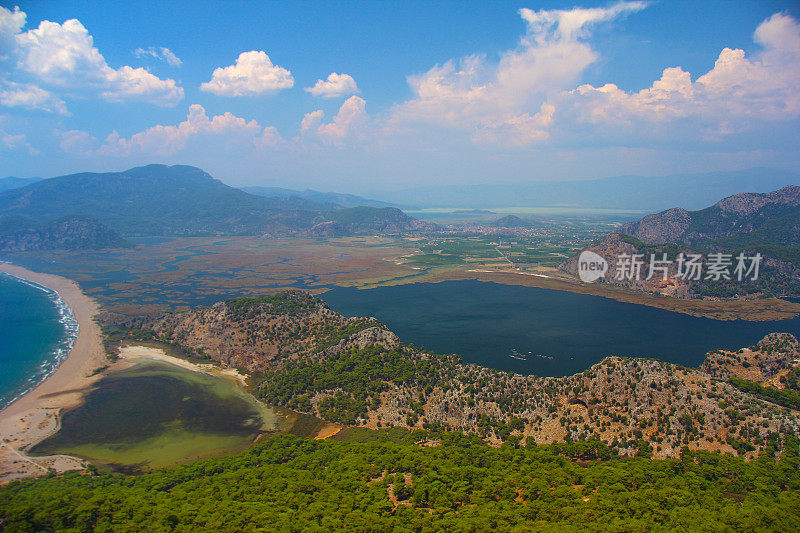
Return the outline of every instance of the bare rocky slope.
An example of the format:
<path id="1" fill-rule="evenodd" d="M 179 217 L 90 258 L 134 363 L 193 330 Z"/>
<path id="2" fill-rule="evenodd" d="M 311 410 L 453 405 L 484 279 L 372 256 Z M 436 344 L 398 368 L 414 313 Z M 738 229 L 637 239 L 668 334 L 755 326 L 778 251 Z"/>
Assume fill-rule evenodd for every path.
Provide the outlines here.
<path id="1" fill-rule="evenodd" d="M 610 267 L 601 280 L 606 283 L 683 298 L 701 296 L 724 297 L 767 294 L 779 296 L 800 294 L 800 187 L 789 186 L 769 193 L 740 193 L 724 199 L 703 210 L 692 211 L 676 208 L 649 215 L 638 221 L 626 224 L 587 248 L 607 259 Z M 685 279 L 678 276 L 675 260 L 681 254 L 702 254 L 703 273 L 699 280 Z M 762 257 L 758 280 L 746 276 L 740 281 L 732 274 L 738 254 L 752 257 L 759 253 Z M 730 279 L 708 280 L 706 276 L 709 254 L 726 253 L 731 262 Z M 619 279 L 617 265 L 620 254 L 641 254 L 643 262 L 639 279 Z M 653 271 L 652 278 L 649 262 L 653 253 L 659 260 L 665 253 L 672 262 L 666 281 L 660 271 Z M 559 265 L 560 270 L 578 276 L 578 255 Z"/>
<path id="2" fill-rule="evenodd" d="M 617 231 L 621 234 L 630 235 L 647 244 L 680 243 L 691 246 L 700 246 L 713 243 L 720 239 L 760 232 L 767 228 L 773 229 L 780 218 L 781 226 L 776 233 L 765 236 L 764 244 L 800 245 L 800 187 L 788 186 L 769 193 L 741 193 L 728 197 L 705 209 L 697 211 L 687 211 L 681 208 L 670 209 L 659 213 L 646 216 L 642 220 L 624 225 Z"/>
<path id="3" fill-rule="evenodd" d="M 195 356 L 208 358 L 251 372 L 259 395 L 266 401 L 342 423 L 368 427 L 443 427 L 475 433 L 492 443 L 529 438 L 538 443 L 596 439 L 609 443 L 621 454 L 653 453 L 658 457 L 678 456 L 681 448 L 719 450 L 752 457 L 766 448 L 780 449 L 787 435 L 800 433 L 800 405 L 791 404 L 797 381 L 793 381 L 800 359 L 797 340 L 789 334 L 771 334 L 756 346 L 733 352 L 713 351 L 700 368 L 686 368 L 656 360 L 609 357 L 576 376 L 542 378 L 503 372 L 461 362 L 457 356 L 433 354 L 402 344 L 395 335 L 372 318 L 346 318 L 329 309 L 323 302 L 297 290 L 265 298 L 235 299 L 186 312 L 121 324 L 135 337 L 145 333 L 160 341 L 177 344 Z"/>

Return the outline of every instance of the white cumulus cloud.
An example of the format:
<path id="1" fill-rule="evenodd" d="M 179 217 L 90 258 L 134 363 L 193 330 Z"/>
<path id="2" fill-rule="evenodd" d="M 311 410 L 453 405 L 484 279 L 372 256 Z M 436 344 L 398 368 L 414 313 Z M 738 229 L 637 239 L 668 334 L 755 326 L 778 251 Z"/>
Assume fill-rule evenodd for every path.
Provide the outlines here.
<path id="1" fill-rule="evenodd" d="M 339 143 L 354 132 L 368 123 L 369 118 L 365 110 L 366 102 L 361 98 L 357 96 L 351 96 L 342 105 L 336 115 L 330 123 L 322 124 L 317 127 L 317 133 L 324 138 L 335 143 Z M 323 118 L 320 114 L 319 119 Z"/>
<path id="2" fill-rule="evenodd" d="M 789 15 L 778 13 L 761 23 L 755 31 L 754 41 L 763 47 L 761 51 L 749 59 L 741 49 L 723 48 L 713 68 L 693 81 L 690 74 L 679 67 L 666 67 L 661 77 L 648 88 L 635 92 L 625 92 L 612 82 L 598 87 L 587 84 L 580 86 L 561 99 L 561 105 L 575 120 L 600 124 L 626 124 L 646 128 L 653 123 L 666 123 L 679 119 L 689 120 L 708 136 L 713 138 L 745 130 L 758 123 L 796 119 L 800 116 L 800 25 Z"/>
<path id="3" fill-rule="evenodd" d="M 547 140 L 555 111 L 552 104 L 545 104 L 550 96 L 574 87 L 587 67 L 597 60 L 597 53 L 582 40 L 587 37 L 591 26 L 645 8 L 645 2 L 620 2 L 608 8 L 533 11 L 529 9 L 520 9 L 520 16 L 527 22 L 527 32 L 520 40 L 518 47 L 503 53 L 498 64 L 489 63 L 483 56 L 471 56 L 437 65 L 426 72 L 407 78 L 415 98 L 395 107 L 387 126 L 389 131 L 403 131 L 425 124 L 440 128 L 467 132 L 474 142 L 490 142 L 517 146 Z"/>
<path id="4" fill-rule="evenodd" d="M 167 156 L 182 151 L 191 145 L 207 147 L 225 148 L 232 145 L 267 146 L 275 146 L 282 141 L 275 128 L 270 126 L 263 128 L 256 120 L 247 120 L 228 112 L 209 118 L 204 108 L 198 104 L 192 104 L 186 119 L 176 125 L 157 125 L 135 134 L 128 138 L 122 138 L 115 132 L 108 136 L 96 153 L 103 155 L 126 156 L 136 155 Z"/>
<path id="5" fill-rule="evenodd" d="M 219 96 L 255 96 L 293 87 L 294 80 L 290 71 L 273 64 L 268 55 L 263 51 L 251 51 L 241 53 L 233 65 L 218 68 L 213 71 L 211 80 L 201 85 L 201 90 L 213 93 Z"/>
<path id="6" fill-rule="evenodd" d="M 327 78 L 327 80 L 318 79 L 316 83 L 313 87 L 303 89 L 316 97 L 331 98 L 340 97 L 360 92 L 354 79 L 349 74 L 332 72 Z"/>
<path id="7" fill-rule="evenodd" d="M 65 102 L 53 94 L 32 84 L 21 84 L 10 82 L 5 86 L 0 86 L 0 105 L 8 107 L 21 107 L 34 110 L 38 110 L 60 114 L 65 116 L 69 114 L 67 110 Z"/>
<path id="8" fill-rule="evenodd" d="M 314 130 L 320 125 L 322 120 L 324 116 L 324 112 L 321 110 L 316 110 L 305 114 L 301 122 L 301 132 L 305 132 L 309 131 Z"/>
<path id="9" fill-rule="evenodd" d="M 62 150 L 67 153 L 81 155 L 91 151 L 97 140 L 90 134 L 86 132 L 78 130 L 69 130 L 67 131 L 55 131 L 56 136 L 59 140 L 59 144 Z"/>
<path id="10" fill-rule="evenodd" d="M 184 97 L 183 89 L 172 79 L 161 79 L 143 69 L 124 66 L 117 69 L 110 67 L 98 49 L 94 46 L 92 37 L 79 20 L 71 19 L 61 24 L 45 20 L 37 28 L 22 32 L 26 15 L 17 9 L 10 10 L 0 6 L 0 53 L 7 76 L 12 83 L 22 78 L 30 86 L 62 96 L 98 97 L 111 101 L 143 101 L 162 106 L 173 106 Z M 43 94 L 32 88 L 27 97 L 33 101 L 45 99 Z M 64 113 L 62 104 L 48 106 L 55 112 Z M 26 97 L 19 92 L 17 101 Z"/>

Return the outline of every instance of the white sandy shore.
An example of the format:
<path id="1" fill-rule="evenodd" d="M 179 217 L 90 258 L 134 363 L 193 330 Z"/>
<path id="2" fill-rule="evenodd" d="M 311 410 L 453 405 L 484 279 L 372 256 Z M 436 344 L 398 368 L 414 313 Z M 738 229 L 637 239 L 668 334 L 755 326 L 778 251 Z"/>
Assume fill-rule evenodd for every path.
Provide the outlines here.
<path id="1" fill-rule="evenodd" d="M 107 365 L 102 343 L 100 328 L 94 321 L 98 308 L 96 303 L 80 291 L 76 283 L 63 277 L 33 272 L 22 267 L 6 263 L 0 263 L 0 271 L 27 280 L 56 291 L 70 308 L 79 326 L 78 336 L 68 356 L 54 373 L 30 392 L 0 411 L 0 485 L 24 477 L 40 475 L 51 468 L 58 472 L 83 468 L 83 461 L 67 456 L 57 456 L 42 458 L 33 458 L 25 455 L 24 451 L 57 431 L 59 426 L 59 413 L 80 403 L 84 392 L 101 376 L 92 374 L 97 368 Z"/>
<path id="2" fill-rule="evenodd" d="M 195 363 L 183 359 L 168 355 L 164 350 L 160 348 L 137 345 L 127 345 L 121 347 L 119 353 L 120 359 L 127 361 L 134 361 L 138 359 L 145 359 L 161 361 L 193 371 L 200 372 L 220 377 L 227 377 L 236 379 L 245 387 L 247 376 L 232 368 L 224 368 L 214 364 Z"/>

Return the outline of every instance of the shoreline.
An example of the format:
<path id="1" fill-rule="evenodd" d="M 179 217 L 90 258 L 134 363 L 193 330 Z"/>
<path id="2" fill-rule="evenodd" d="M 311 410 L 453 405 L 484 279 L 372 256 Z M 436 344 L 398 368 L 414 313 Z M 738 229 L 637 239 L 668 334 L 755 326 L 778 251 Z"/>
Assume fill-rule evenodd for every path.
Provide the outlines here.
<path id="1" fill-rule="evenodd" d="M 441 268 L 408 277 L 378 280 L 369 283 L 359 282 L 341 284 L 340 287 L 352 287 L 362 291 L 382 287 L 426 283 L 469 280 L 554 290 L 607 298 L 618 301 L 675 312 L 697 317 L 724 321 L 731 320 L 741 320 L 757 322 L 790 319 L 800 316 L 800 304 L 774 298 L 754 299 L 729 299 L 717 300 L 695 299 L 681 299 L 597 283 L 585 283 L 555 276 L 507 270 L 458 269 Z"/>
<path id="2" fill-rule="evenodd" d="M 67 303 L 53 290 L 31 281 L 6 272 L 0 272 L 21 283 L 46 293 L 48 298 L 55 303 L 60 317 L 59 321 L 67 330 L 66 337 L 53 354 L 54 358 L 43 361 L 39 368 L 48 368 L 38 375 L 39 379 L 35 382 L 29 381 L 27 388 L 16 393 L 16 395 L 0 407 L 0 412 L 10 406 L 36 388 L 54 373 L 67 357 L 77 339 L 79 332 L 79 325 Z"/>
<path id="3" fill-rule="evenodd" d="M 69 308 L 78 326 L 78 334 L 68 354 L 48 377 L 0 411 L 0 485 L 19 479 L 44 474 L 50 469 L 60 472 L 85 468 L 84 461 L 67 456 L 30 457 L 25 454 L 26 450 L 59 430 L 61 411 L 79 405 L 85 392 L 100 378 L 100 374 L 92 375 L 95 370 L 107 364 L 99 325 L 93 320 L 99 309 L 97 303 L 83 293 L 74 281 L 55 275 L 34 272 L 20 266 L 9 263 L 0 263 L 0 271 L 56 292 Z"/>
<path id="4" fill-rule="evenodd" d="M 244 388 L 246 388 L 248 376 L 233 368 L 223 367 L 217 364 L 207 363 L 196 363 L 177 357 L 169 355 L 161 348 L 132 343 L 121 346 L 119 350 L 119 361 L 112 364 L 114 370 L 119 369 L 125 364 L 130 364 L 138 360 L 145 359 L 153 361 L 158 361 L 170 364 L 195 372 L 203 373 L 214 377 L 234 379 Z"/>
<path id="5" fill-rule="evenodd" d="M 263 409 L 278 409 L 298 415 L 303 414 L 284 407 L 267 404 L 246 390 L 249 375 L 240 373 L 236 368 L 226 367 L 211 363 L 197 363 L 167 354 L 162 348 L 132 343 L 121 346 L 119 352 L 119 360 L 108 369 L 115 370 L 128 367 L 141 360 L 157 361 L 177 366 L 190 371 L 201 373 L 218 378 L 235 380 L 245 393 L 252 397 Z M 309 437 L 315 440 L 325 440 L 339 433 L 346 426 L 320 418 L 321 424 L 316 434 Z"/>

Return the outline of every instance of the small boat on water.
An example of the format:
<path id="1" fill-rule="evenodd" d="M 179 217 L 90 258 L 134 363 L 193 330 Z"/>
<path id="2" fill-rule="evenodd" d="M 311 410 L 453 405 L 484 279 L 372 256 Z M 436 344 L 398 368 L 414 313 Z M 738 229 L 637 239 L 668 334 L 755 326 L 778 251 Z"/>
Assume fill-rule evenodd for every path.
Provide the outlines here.
<path id="1" fill-rule="evenodd" d="M 528 352 L 528 355 L 523 354 L 519 353 L 516 349 L 512 349 L 512 353 L 508 357 L 524 361 L 528 360 L 529 355 L 532 355 L 532 352 Z M 532 356 L 543 359 L 552 360 L 554 357 L 540 354 L 536 354 Z"/>
<path id="2" fill-rule="evenodd" d="M 512 349 L 512 353 L 508 356 L 515 359 L 526 361 L 524 360 L 527 360 L 527 356 L 524 355 L 519 353 L 516 349 Z"/>

